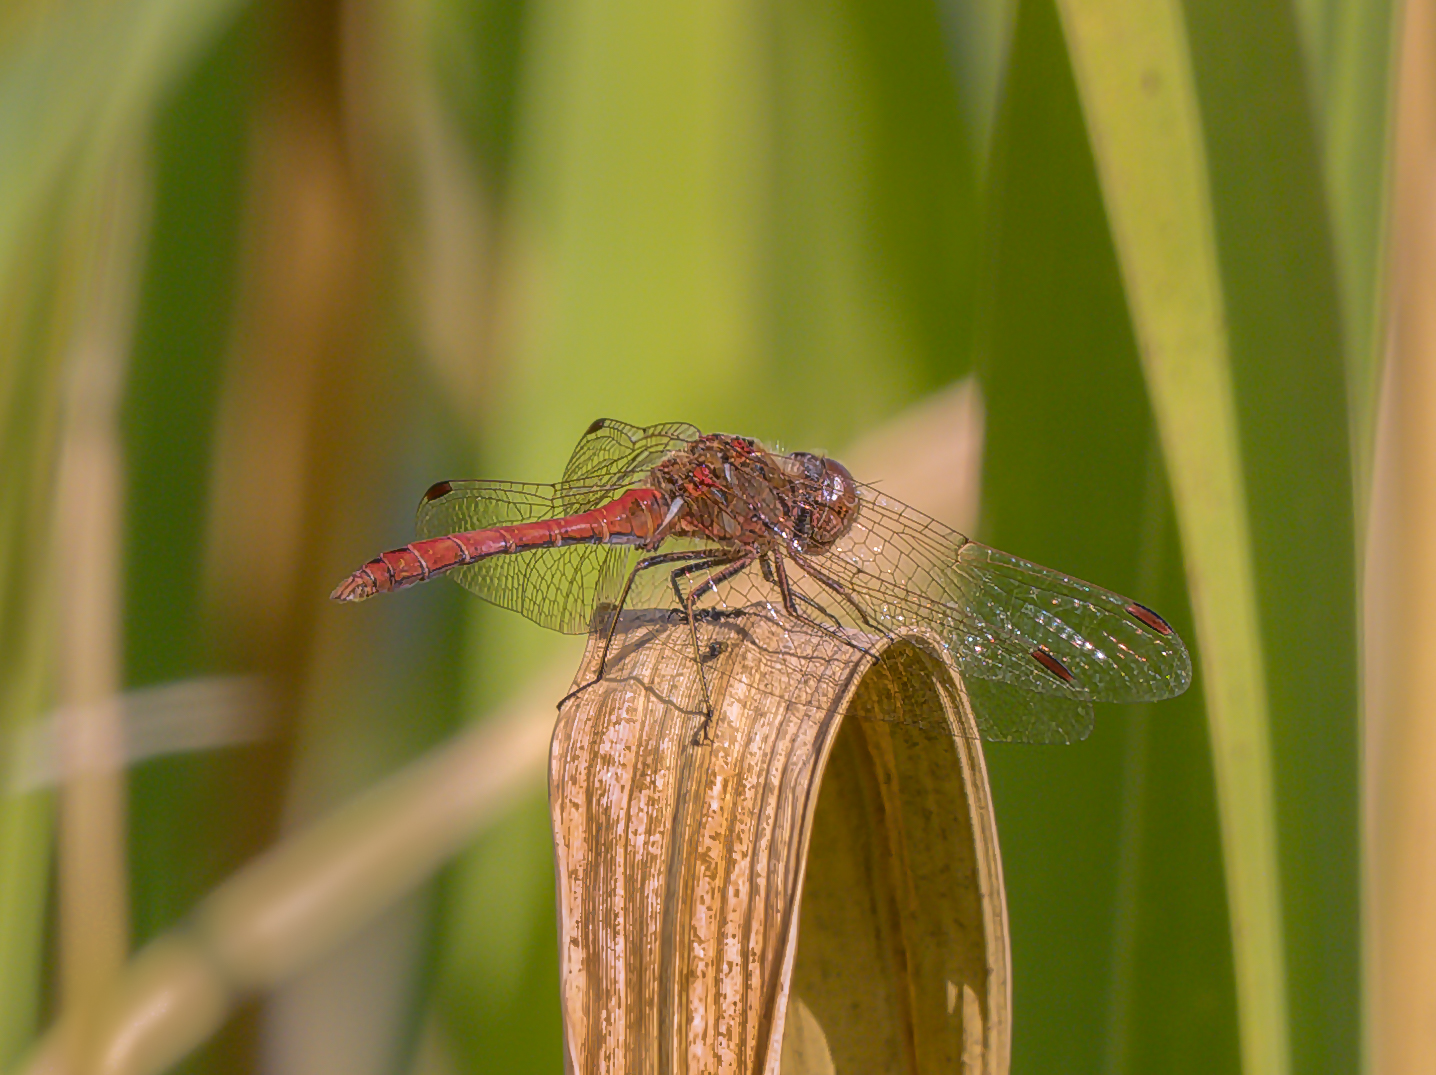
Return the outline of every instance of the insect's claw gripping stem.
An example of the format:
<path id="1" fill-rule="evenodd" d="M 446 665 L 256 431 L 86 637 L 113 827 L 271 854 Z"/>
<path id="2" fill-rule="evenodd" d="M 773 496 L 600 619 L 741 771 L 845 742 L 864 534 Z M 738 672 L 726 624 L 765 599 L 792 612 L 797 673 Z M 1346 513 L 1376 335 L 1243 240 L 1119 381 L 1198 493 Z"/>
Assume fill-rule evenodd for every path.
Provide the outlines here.
<path id="1" fill-rule="evenodd" d="M 603 681 L 601 672 L 597 677 L 588 681 L 573 689 L 559 701 L 556 708 L 561 710 L 569 701 L 588 689 Z"/>

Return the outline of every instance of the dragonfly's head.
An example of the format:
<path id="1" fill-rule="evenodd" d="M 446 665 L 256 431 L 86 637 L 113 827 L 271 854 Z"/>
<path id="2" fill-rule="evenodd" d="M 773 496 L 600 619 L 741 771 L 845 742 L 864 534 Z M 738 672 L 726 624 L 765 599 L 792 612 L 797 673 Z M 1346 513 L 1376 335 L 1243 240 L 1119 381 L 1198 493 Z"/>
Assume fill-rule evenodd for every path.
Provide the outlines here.
<path id="1" fill-rule="evenodd" d="M 857 517 L 858 505 L 858 488 L 848 469 L 833 459 L 799 451 L 788 456 L 794 468 L 792 506 L 795 535 L 806 547 L 825 547 L 834 543 L 848 531 Z"/>

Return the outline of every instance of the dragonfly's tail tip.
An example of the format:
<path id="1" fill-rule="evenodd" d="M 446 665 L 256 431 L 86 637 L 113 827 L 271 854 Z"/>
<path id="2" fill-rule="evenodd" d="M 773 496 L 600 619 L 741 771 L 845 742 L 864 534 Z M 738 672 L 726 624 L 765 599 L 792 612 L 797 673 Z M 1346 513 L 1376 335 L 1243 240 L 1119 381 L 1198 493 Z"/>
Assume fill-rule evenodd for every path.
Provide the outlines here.
<path id="1" fill-rule="evenodd" d="M 330 594 L 330 599 L 334 601 L 348 603 L 361 601 L 373 595 L 376 591 L 371 582 L 362 571 L 353 574 L 340 583 Z"/>

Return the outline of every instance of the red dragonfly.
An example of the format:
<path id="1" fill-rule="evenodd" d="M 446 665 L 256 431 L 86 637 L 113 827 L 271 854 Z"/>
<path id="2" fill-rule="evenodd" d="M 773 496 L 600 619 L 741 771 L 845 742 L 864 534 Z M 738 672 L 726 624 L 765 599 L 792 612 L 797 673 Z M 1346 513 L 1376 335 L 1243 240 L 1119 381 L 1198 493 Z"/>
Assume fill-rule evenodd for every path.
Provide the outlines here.
<path id="1" fill-rule="evenodd" d="M 689 627 L 698 675 L 705 658 L 698 631 L 706 612 L 757 607 L 849 640 L 847 628 L 878 635 L 905 628 L 927 628 L 945 643 L 965 679 L 984 740 L 1045 743 L 1081 740 L 1092 730 L 1092 702 L 1139 702 L 1172 697 L 1187 689 L 1192 668 L 1183 643 L 1163 617 L 1130 599 L 980 544 L 853 478 L 840 462 L 807 452 L 775 453 L 751 439 L 671 423 L 644 428 L 599 419 L 582 436 L 559 483 L 550 485 L 489 481 L 440 482 L 427 491 L 418 510 L 418 541 L 370 560 L 334 590 L 335 601 L 357 601 L 449 573 L 462 585 L 489 601 L 563 633 L 583 633 L 606 621 L 607 637 L 596 680 L 601 678 L 619 611 L 674 598 Z"/>

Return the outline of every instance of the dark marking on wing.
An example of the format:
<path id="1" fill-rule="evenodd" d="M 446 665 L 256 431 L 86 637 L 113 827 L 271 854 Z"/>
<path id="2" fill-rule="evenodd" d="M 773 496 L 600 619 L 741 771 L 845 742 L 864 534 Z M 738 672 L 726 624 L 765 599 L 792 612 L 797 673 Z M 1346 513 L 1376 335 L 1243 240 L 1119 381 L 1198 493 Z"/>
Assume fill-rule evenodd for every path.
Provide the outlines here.
<path id="1" fill-rule="evenodd" d="M 1068 683 L 1075 683 L 1075 677 L 1046 647 L 1040 646 L 1031 651 L 1031 656 L 1040 664 L 1054 675 Z"/>
<path id="2" fill-rule="evenodd" d="M 452 484 L 448 481 L 440 481 L 431 486 L 426 492 L 422 499 L 422 503 L 426 504 L 438 499 L 449 494 L 452 490 Z"/>
<path id="3" fill-rule="evenodd" d="M 1163 636 L 1170 636 L 1174 633 L 1170 625 L 1159 615 L 1152 610 L 1135 602 L 1131 602 L 1126 607 L 1127 613 L 1144 625 L 1156 631 Z"/>

